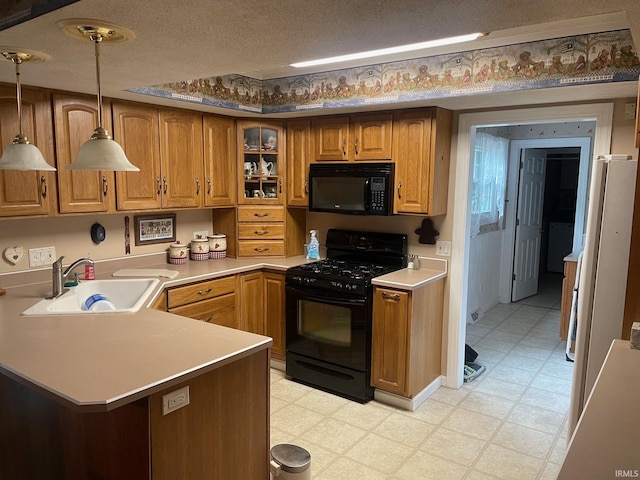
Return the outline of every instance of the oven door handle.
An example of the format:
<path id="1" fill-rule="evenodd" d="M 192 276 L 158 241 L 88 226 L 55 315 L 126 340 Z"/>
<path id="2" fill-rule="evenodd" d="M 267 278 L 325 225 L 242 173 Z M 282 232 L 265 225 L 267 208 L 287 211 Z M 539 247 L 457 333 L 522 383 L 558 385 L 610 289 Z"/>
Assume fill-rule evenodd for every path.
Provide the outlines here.
<path id="1" fill-rule="evenodd" d="M 352 298 L 348 299 L 342 298 L 336 298 L 336 293 L 332 294 L 324 295 L 320 293 L 311 293 L 307 290 L 300 289 L 292 286 L 286 286 L 286 293 L 291 293 L 303 298 L 305 300 L 329 303 L 340 306 L 341 305 L 347 306 L 362 305 L 366 304 L 366 298 Z"/>

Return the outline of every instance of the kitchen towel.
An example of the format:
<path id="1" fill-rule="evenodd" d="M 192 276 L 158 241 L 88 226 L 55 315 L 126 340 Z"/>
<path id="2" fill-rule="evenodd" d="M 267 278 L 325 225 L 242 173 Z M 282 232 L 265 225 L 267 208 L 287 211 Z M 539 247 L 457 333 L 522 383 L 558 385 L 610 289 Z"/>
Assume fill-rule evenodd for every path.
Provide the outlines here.
<path id="1" fill-rule="evenodd" d="M 166 269 L 122 269 L 113 273 L 112 276 L 117 277 L 161 277 L 172 278 L 176 277 L 179 273 L 178 271 Z"/>

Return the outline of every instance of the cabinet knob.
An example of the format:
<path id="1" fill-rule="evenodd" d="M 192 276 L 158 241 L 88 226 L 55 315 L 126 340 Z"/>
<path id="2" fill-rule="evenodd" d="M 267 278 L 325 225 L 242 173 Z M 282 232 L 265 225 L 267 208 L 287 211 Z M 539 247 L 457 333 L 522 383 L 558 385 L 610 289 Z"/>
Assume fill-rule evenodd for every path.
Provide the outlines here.
<path id="1" fill-rule="evenodd" d="M 43 199 L 45 199 L 47 195 L 47 191 L 46 178 L 43 174 L 40 179 L 41 189 L 41 195 Z"/>

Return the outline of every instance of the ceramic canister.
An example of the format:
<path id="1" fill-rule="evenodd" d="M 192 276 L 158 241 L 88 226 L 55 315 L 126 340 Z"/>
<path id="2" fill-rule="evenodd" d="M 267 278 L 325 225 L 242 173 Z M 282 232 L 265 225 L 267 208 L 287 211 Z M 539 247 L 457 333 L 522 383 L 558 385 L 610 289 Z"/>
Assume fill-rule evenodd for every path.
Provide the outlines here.
<path id="1" fill-rule="evenodd" d="M 209 243 L 207 238 L 196 238 L 198 239 L 193 239 L 191 242 L 191 253 L 208 253 L 209 251 Z"/>
<path id="2" fill-rule="evenodd" d="M 186 259 L 187 257 L 188 248 L 187 245 L 181 244 L 178 240 L 174 243 L 170 244 L 169 249 L 169 254 L 170 258 L 182 258 Z"/>
<path id="3" fill-rule="evenodd" d="M 209 251 L 216 251 L 214 252 L 226 251 L 227 247 L 226 235 L 224 234 L 215 233 L 208 236 Z"/>

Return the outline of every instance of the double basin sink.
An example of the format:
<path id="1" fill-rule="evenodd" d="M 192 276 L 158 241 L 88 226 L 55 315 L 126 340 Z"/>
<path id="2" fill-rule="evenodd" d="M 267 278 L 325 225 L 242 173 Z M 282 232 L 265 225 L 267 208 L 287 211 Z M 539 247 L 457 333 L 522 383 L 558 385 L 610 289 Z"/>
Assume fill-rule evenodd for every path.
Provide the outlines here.
<path id="1" fill-rule="evenodd" d="M 98 313 L 136 312 L 140 309 L 159 283 L 157 278 L 130 278 L 128 279 L 115 279 L 83 281 L 60 296 L 53 299 L 43 299 L 22 313 L 22 315 L 64 315 Z M 87 298 L 95 294 L 104 294 L 113 304 L 116 310 L 89 312 L 82 309 L 82 305 Z"/>

